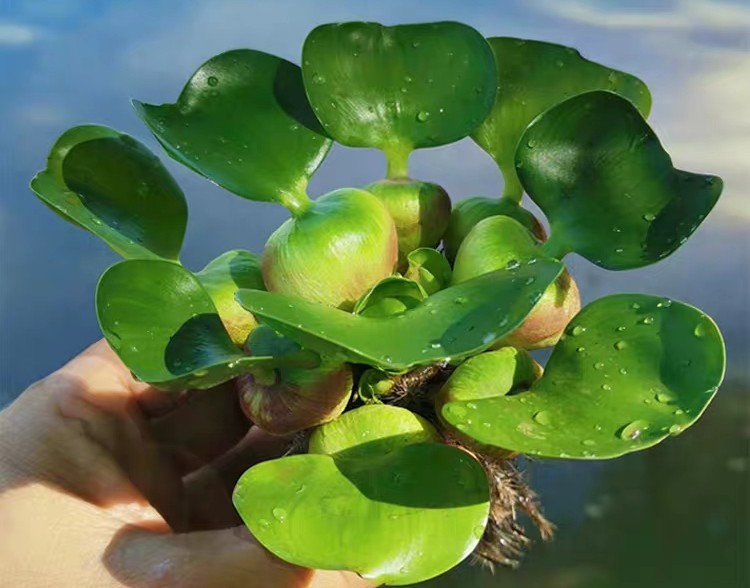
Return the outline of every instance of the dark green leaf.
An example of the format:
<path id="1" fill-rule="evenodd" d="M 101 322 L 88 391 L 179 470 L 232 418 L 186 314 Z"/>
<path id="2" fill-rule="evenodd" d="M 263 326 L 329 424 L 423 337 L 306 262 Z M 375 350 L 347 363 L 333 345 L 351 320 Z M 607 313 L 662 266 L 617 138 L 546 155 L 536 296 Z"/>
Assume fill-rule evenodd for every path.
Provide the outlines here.
<path id="1" fill-rule="evenodd" d="M 183 193 L 158 159 L 144 146 L 130 137 L 107 127 L 92 125 L 85 125 L 72 128 L 62 134 L 50 151 L 46 169 L 38 173 L 31 182 L 31 189 L 49 207 L 68 220 L 98 236 L 120 255 L 127 258 L 155 258 L 178 259 L 187 221 L 187 207 Z"/>
<path id="2" fill-rule="evenodd" d="M 651 104 L 651 98 L 647 86 L 636 77 L 585 59 L 574 49 L 551 43 L 504 37 L 488 39 L 494 53 L 497 66 L 497 94 L 494 106 L 489 116 L 472 135 L 473 139 L 495 159 L 502 171 L 505 182 L 505 194 L 517 200 L 523 191 L 514 168 L 514 154 L 520 137 L 527 125 L 537 116 L 549 108 L 570 97 L 593 90 L 610 90 L 632 101 L 644 116 L 648 116 Z"/>
<path id="3" fill-rule="evenodd" d="M 309 178 L 321 163 L 332 143 L 325 137 L 306 99 L 299 67 L 285 60 L 259 51 L 241 49 L 227 52 L 214 57 L 202 65 L 189 80 L 175 104 L 151 105 L 134 101 L 135 109 L 171 157 L 230 191 L 252 200 L 278 202 L 294 210 L 308 198 L 304 194 Z"/>
<path id="4" fill-rule="evenodd" d="M 489 494 L 486 476 L 478 462 L 459 449 L 435 442 L 435 433 L 429 425 L 405 409 L 382 406 L 361 407 L 316 430 L 312 445 L 335 455 L 308 454 L 284 458 L 255 465 L 241 477 L 234 491 L 234 504 L 255 537 L 274 554 L 289 562 L 311 568 L 352 570 L 378 584 L 402 585 L 429 579 L 453 567 L 471 552 L 483 534 L 489 510 Z"/>
<path id="5" fill-rule="evenodd" d="M 566 336 L 558 343 L 541 378 L 525 393 L 487 397 L 469 400 L 465 393 L 460 401 L 444 404 L 441 417 L 461 434 L 480 444 L 539 456 L 581 459 L 606 459 L 653 446 L 669 436 L 680 433 L 697 420 L 713 397 L 723 378 L 725 365 L 725 349 L 720 333 L 712 320 L 697 309 L 682 303 L 640 294 L 621 294 L 603 298 L 586 306 L 569 325 Z"/>
<path id="6" fill-rule="evenodd" d="M 263 322 L 306 348 L 325 354 L 338 355 L 345 361 L 368 364 L 392 371 L 404 371 L 413 366 L 435 363 L 447 358 L 458 359 L 484 350 L 516 328 L 529 313 L 541 294 L 563 269 L 559 262 L 547 259 L 540 259 L 524 265 L 490 273 L 438 292 L 416 307 L 396 316 L 381 318 L 368 318 L 290 296 L 249 290 L 240 290 L 237 295 L 238 301 Z"/>
<path id="7" fill-rule="evenodd" d="M 534 121 L 523 134 L 516 156 L 516 163 L 521 181 L 529 194 L 545 213 L 551 223 L 551 234 L 545 248 L 557 257 L 572 250 L 605 269 L 620 270 L 642 267 L 654 263 L 675 251 L 688 238 L 714 206 L 722 190 L 722 180 L 716 176 L 696 174 L 673 168 L 671 159 L 649 126 L 630 102 L 610 92 L 591 92 L 570 99 L 550 109 Z"/>
<path id="8" fill-rule="evenodd" d="M 99 324 L 108 342 L 125 364 L 140 380 L 164 389 L 209 388 L 251 370 L 254 366 L 275 367 L 282 365 L 315 366 L 320 358 L 309 351 L 278 357 L 253 357 L 243 354 L 231 341 L 208 294 L 194 275 L 175 263 L 159 260 L 128 260 L 110 267 L 102 276 L 97 289 L 96 304 Z"/>
<path id="9" fill-rule="evenodd" d="M 415 148 L 437 146 L 455 141 L 468 135 L 487 115 L 494 99 L 496 80 L 494 62 L 490 47 L 477 31 L 460 23 L 446 22 L 385 27 L 377 23 L 352 22 L 319 26 L 308 35 L 303 48 L 303 75 L 307 92 L 316 114 L 333 138 L 343 144 L 356 147 L 374 147 L 384 150 L 389 158 L 404 164 L 409 152 Z"/>

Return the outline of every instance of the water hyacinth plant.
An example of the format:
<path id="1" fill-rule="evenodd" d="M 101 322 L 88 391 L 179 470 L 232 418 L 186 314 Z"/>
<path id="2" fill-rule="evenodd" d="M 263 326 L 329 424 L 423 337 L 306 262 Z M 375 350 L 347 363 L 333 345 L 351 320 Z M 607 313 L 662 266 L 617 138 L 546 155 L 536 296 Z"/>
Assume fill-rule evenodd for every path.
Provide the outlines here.
<path id="1" fill-rule="evenodd" d="M 231 250 L 194 273 L 178 259 L 188 217 L 184 195 L 156 156 L 138 141 L 108 127 L 88 125 L 68 129 L 52 147 L 46 168 L 32 180 L 31 188 L 53 212 L 96 235 L 125 259 L 103 272 L 96 294 L 96 313 L 106 340 L 138 379 L 168 391 L 206 390 L 232 380 L 249 421 L 274 435 L 294 435 L 290 455 L 251 467 L 237 482 L 233 503 L 250 530 L 267 549 L 287 562 L 315 568 L 351 570 L 382 584 L 409 584 L 438 576 L 472 554 L 487 562 L 515 565 L 528 540 L 515 515 L 526 511 L 546 538 L 552 530 L 514 464 L 517 455 L 589 460 L 613 458 L 652 446 L 686 429 L 700 417 L 723 379 L 726 350 L 716 324 L 700 310 L 681 302 L 644 294 L 611 295 L 584 306 L 563 258 L 573 252 L 610 271 L 633 269 L 656 263 L 679 248 L 713 208 L 723 187 L 719 177 L 677 170 L 646 120 L 650 107 L 650 91 L 638 78 L 584 59 L 575 50 L 548 43 L 508 38 L 485 38 L 467 25 L 449 22 L 393 26 L 356 22 L 318 26 L 305 40 L 299 66 L 257 50 L 238 49 L 213 57 L 197 69 L 173 104 L 155 105 L 134 101 L 135 110 L 170 157 L 240 197 L 285 206 L 292 216 L 270 236 L 262 254 Z M 408 158 L 412 150 L 448 144 L 470 136 L 498 164 L 505 181 L 503 196 L 466 198 L 454 208 L 442 186 L 409 177 Z M 388 161 L 386 177 L 361 187 L 343 187 L 311 201 L 305 189 L 333 143 L 382 150 Z M 519 205 L 524 192 L 537 204 L 549 221 L 549 239 L 540 221 Z M 544 369 L 528 351 L 555 345 Z"/>

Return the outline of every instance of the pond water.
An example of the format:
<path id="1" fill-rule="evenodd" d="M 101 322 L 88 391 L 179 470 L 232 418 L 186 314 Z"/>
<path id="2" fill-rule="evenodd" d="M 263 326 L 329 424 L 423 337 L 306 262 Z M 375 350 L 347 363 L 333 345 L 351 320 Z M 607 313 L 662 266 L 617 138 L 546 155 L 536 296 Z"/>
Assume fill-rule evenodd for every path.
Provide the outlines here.
<path id="1" fill-rule="evenodd" d="M 48 147 L 65 128 L 88 121 L 106 124 L 131 133 L 161 153 L 128 105 L 131 97 L 153 102 L 172 101 L 191 72 L 205 59 L 228 48 L 259 48 L 296 61 L 306 32 L 321 22 L 360 19 L 390 23 L 451 19 L 474 25 L 485 34 L 538 38 L 575 46 L 587 56 L 641 76 L 651 87 L 654 98 L 652 123 L 679 166 L 696 171 L 719 173 L 726 181 L 725 195 L 704 225 L 677 253 L 652 268 L 612 274 L 574 257 L 569 264 L 586 302 L 615 291 L 647 292 L 690 302 L 715 318 L 726 338 L 729 358 L 727 383 L 696 427 L 654 449 L 612 461 L 596 463 L 536 462 L 524 466 L 550 517 L 558 526 L 556 541 L 534 547 L 518 571 L 498 570 L 494 575 L 467 564 L 423 586 L 586 588 L 697 586 L 748 586 L 749 406 L 749 211 L 746 200 L 748 139 L 734 115 L 748 103 L 747 25 L 750 12 L 742 3 L 700 2 L 726 8 L 707 20 L 685 3 L 577 2 L 567 11 L 550 2 L 437 1 L 408 3 L 388 0 L 363 6 L 343 0 L 304 3 L 287 0 L 247 3 L 230 0 L 171 1 L 38 0 L 0 3 L 0 129 L 0 407 L 99 336 L 92 308 L 97 276 L 118 258 L 95 238 L 58 220 L 26 188 L 30 177 L 43 166 Z M 267 236 L 287 216 L 281 207 L 247 202 L 220 190 L 171 161 L 165 161 L 189 198 L 190 218 L 182 261 L 195 270 L 223 251 L 237 247 L 260 251 Z M 468 140 L 414 154 L 411 175 L 443 184 L 454 199 L 501 193 L 501 178 L 490 160 Z M 377 152 L 336 147 L 313 180 L 310 192 L 317 195 L 340 186 L 366 184 L 384 175 L 384 159 Z"/>

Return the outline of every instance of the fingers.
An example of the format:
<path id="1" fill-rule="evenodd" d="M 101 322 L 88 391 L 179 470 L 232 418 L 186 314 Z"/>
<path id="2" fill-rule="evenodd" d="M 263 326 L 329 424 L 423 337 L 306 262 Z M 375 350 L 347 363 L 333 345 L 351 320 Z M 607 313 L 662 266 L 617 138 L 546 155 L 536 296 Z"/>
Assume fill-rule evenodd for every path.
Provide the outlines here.
<path id="1" fill-rule="evenodd" d="M 244 527 L 215 531 L 208 531 L 179 535 L 160 534 L 133 527 L 126 527 L 113 539 L 105 554 L 104 561 L 111 574 L 122 583 L 135 588 L 158 586 L 179 586 L 183 588 L 269 588 L 366 588 L 374 585 L 353 574 L 342 572 L 315 571 L 291 565 L 276 558 L 258 544 Z"/>
<path id="2" fill-rule="evenodd" d="M 288 449 L 289 440 L 268 434 L 254 426 L 237 445 L 213 462 L 195 471 L 184 479 L 184 487 L 189 516 L 189 528 L 195 530 L 225 528 L 240 524 L 240 520 L 231 500 L 233 489 L 238 479 L 247 469 L 260 462 L 279 457 Z"/>

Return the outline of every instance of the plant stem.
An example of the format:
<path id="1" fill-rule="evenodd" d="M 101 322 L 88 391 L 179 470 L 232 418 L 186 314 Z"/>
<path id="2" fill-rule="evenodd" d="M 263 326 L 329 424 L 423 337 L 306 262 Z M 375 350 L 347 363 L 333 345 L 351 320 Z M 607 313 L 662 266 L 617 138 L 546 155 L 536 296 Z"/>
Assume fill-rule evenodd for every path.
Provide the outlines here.
<path id="1" fill-rule="evenodd" d="M 556 232 L 554 231 L 554 227 L 551 227 L 551 233 L 549 239 L 541 245 L 541 247 L 545 254 L 554 258 L 560 260 L 571 251 L 570 247 L 565 243 L 556 239 Z"/>
<path id="2" fill-rule="evenodd" d="M 500 165 L 500 170 L 504 180 L 504 188 L 501 198 L 519 204 L 522 198 L 524 190 L 513 167 L 507 168 Z"/>
<path id="3" fill-rule="evenodd" d="M 390 179 L 403 178 L 408 177 L 408 159 L 412 149 L 399 144 L 395 144 L 383 149 L 387 160 L 387 177 Z"/>
<path id="4" fill-rule="evenodd" d="M 294 190 L 282 192 L 279 197 L 280 203 L 288 209 L 295 218 L 300 216 L 312 205 L 312 201 L 307 194 L 306 189 L 306 182 Z"/>

